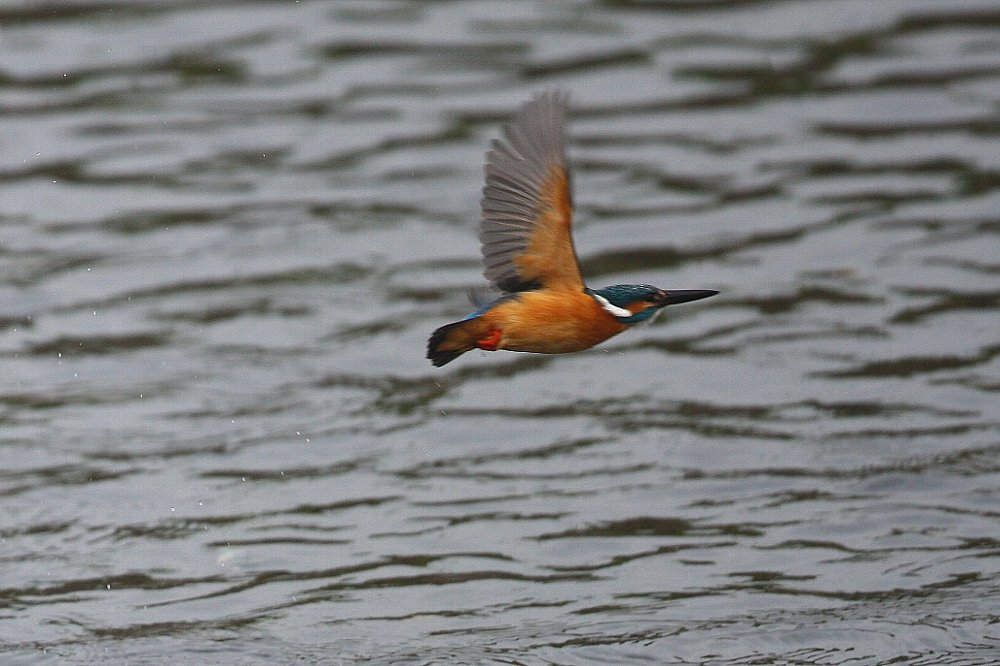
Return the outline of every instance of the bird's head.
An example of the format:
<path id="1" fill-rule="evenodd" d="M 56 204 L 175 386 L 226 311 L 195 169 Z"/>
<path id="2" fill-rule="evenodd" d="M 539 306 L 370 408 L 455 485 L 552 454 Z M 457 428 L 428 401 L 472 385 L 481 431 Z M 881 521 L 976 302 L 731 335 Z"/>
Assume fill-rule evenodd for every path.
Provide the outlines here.
<path id="1" fill-rule="evenodd" d="M 620 323 L 627 325 L 637 324 L 650 319 L 665 306 L 693 301 L 716 295 L 718 291 L 701 289 L 687 290 L 665 290 L 649 285 L 615 285 L 600 289 L 587 291 L 600 305 Z"/>

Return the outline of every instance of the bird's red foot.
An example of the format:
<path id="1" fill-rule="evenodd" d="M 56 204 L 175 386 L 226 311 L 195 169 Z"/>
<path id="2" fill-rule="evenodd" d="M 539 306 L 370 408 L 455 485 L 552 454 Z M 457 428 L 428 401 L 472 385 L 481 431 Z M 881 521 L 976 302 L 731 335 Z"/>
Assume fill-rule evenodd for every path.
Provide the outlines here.
<path id="1" fill-rule="evenodd" d="M 500 343 L 502 333 L 500 329 L 494 329 L 481 339 L 477 340 L 476 345 L 478 348 L 488 351 L 496 351 Z"/>

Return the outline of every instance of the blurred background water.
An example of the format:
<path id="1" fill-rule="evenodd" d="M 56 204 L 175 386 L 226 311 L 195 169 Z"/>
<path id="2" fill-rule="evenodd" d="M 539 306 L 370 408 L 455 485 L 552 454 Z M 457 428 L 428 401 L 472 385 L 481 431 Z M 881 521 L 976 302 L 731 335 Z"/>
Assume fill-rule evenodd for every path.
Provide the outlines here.
<path id="1" fill-rule="evenodd" d="M 994 664 L 1000 661 L 1000 216 L 1000 7 L 988 0 L 578 0 L 535 2 L 13 1 L 0 4 L 0 658 L 3 664 L 334 663 Z M 423 358 L 428 333 L 469 311 L 465 290 L 482 283 L 476 229 L 483 154 L 499 127 L 534 92 L 553 86 L 572 92 L 569 147 L 575 177 L 577 246 L 591 286 L 630 282 L 722 291 L 587 352 L 561 357 L 475 352 L 440 370 Z"/>

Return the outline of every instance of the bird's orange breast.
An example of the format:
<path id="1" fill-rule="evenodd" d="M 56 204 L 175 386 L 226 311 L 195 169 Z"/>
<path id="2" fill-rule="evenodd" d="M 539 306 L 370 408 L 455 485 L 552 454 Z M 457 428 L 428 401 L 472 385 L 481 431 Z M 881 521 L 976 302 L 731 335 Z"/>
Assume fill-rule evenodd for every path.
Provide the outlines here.
<path id="1" fill-rule="evenodd" d="M 575 290 L 539 290 L 522 292 L 516 297 L 500 303 L 495 307 L 481 315 L 482 324 L 490 330 L 499 330 L 501 334 L 496 349 L 545 353 L 563 353 L 580 351 L 591 347 L 623 331 L 626 327 L 618 322 L 591 297 L 582 291 Z"/>

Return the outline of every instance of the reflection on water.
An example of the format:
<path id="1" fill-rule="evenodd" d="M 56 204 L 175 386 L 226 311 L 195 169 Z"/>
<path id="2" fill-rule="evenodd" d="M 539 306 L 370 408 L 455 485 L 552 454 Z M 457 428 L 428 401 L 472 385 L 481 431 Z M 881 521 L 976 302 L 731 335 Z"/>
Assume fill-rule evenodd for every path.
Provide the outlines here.
<path id="1" fill-rule="evenodd" d="M 3 663 L 162 663 L 164 653 L 211 663 L 391 663 L 993 664 L 1000 653 L 995 599 L 1000 590 L 1000 414 L 997 111 L 1000 13 L 989 2 L 774 2 L 730 2 L 478 3 L 50 3 L 0 8 L 0 397 Z M 475 229 L 483 153 L 501 122 L 532 92 L 547 86 L 571 90 L 570 155 L 575 167 L 578 249 L 590 284 L 636 281 L 716 288 L 723 293 L 584 353 L 562 357 L 472 352 L 442 371 L 422 358 L 430 330 L 467 312 L 464 291 L 482 282 Z"/>

